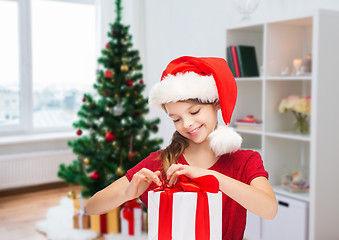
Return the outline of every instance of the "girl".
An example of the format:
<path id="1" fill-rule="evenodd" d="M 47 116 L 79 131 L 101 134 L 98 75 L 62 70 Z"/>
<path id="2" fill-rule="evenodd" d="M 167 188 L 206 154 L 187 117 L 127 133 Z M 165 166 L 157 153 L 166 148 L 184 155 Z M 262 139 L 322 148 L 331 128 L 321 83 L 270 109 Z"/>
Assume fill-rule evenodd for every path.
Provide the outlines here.
<path id="1" fill-rule="evenodd" d="M 277 202 L 273 191 L 268 181 L 268 174 L 265 170 L 260 155 L 256 152 L 249 150 L 240 150 L 241 138 L 233 129 L 228 126 L 237 99 L 237 88 L 235 80 L 225 60 L 220 58 L 206 58 L 182 57 L 172 61 L 164 71 L 160 82 L 151 89 L 149 99 L 150 105 L 163 109 L 173 121 L 176 129 L 170 144 L 166 149 L 153 153 L 133 168 L 127 171 L 126 175 L 116 181 L 104 189 L 98 192 L 88 201 L 86 209 L 89 214 L 103 214 L 129 200 L 139 197 L 143 203 L 147 206 L 148 191 L 153 189 L 165 179 L 171 187 L 180 175 L 184 175 L 190 178 L 194 178 L 205 175 L 214 175 L 219 181 L 220 189 L 223 193 L 223 234 L 223 239 L 235 240 L 242 239 L 246 223 L 246 209 L 264 218 L 273 219 L 277 212 Z M 217 125 L 217 113 L 220 109 L 226 126 Z"/>

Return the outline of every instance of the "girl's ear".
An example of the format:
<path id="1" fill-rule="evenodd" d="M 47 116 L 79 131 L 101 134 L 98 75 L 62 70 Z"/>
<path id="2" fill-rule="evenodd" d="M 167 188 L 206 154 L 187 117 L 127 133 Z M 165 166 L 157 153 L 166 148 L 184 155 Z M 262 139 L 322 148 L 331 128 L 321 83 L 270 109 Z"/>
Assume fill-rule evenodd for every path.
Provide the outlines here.
<path id="1" fill-rule="evenodd" d="M 221 108 L 219 100 L 216 100 L 214 103 L 214 105 L 216 109 L 216 110 L 220 110 Z"/>

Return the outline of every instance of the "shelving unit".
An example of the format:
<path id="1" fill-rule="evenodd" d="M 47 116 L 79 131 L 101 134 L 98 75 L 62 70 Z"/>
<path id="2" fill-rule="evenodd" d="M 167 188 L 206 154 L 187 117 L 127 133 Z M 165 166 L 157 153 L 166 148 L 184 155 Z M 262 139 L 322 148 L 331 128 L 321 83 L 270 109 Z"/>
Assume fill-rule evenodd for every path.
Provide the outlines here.
<path id="1" fill-rule="evenodd" d="M 278 195 L 294 201 L 301 201 L 306 207 L 305 219 L 306 219 L 304 239 L 339 239 L 339 232 L 336 225 L 339 214 L 339 139 L 339 103 L 338 99 L 339 85 L 339 38 L 339 13 L 326 10 L 315 10 L 315 11 L 287 17 L 270 21 L 245 23 L 226 29 L 226 47 L 233 45 L 248 45 L 255 46 L 258 64 L 260 69 L 260 77 L 237 78 L 238 90 L 238 99 L 231 124 L 247 115 L 253 115 L 263 121 L 263 131 L 238 130 L 244 139 L 242 147 L 257 150 L 261 153 L 265 167 L 270 176 L 269 181 Z M 310 134 L 297 134 L 293 132 L 293 124 L 294 118 L 291 113 L 279 113 L 278 108 L 280 100 L 290 95 L 311 96 L 312 100 L 311 107 Z M 295 193 L 281 188 L 281 179 L 283 175 L 300 170 L 310 182 L 310 190 L 306 193 Z M 284 67 L 292 68 L 293 59 L 302 59 L 308 54 L 312 54 L 312 73 L 301 76 L 279 76 Z M 249 228 L 254 236 L 247 235 L 247 239 L 266 239 L 265 232 L 266 221 L 250 214 L 248 220 Z M 295 239 L 290 237 L 278 236 L 274 239 Z M 279 228 L 284 228 L 279 215 Z M 285 229 L 286 233 L 291 230 Z"/>

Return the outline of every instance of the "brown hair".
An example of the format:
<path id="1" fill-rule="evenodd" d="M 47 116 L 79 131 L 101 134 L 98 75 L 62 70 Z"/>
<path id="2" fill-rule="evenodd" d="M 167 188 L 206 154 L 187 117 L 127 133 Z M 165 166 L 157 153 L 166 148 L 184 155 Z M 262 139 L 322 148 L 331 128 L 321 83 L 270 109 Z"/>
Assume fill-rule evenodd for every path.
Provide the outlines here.
<path id="1" fill-rule="evenodd" d="M 189 145 L 188 140 L 177 131 L 175 131 L 173 135 L 170 143 L 164 150 L 160 152 L 160 157 L 162 160 L 163 170 L 163 176 L 166 176 L 166 173 L 169 167 L 173 164 L 177 163 L 177 160 L 184 151 Z M 211 103 L 212 102 L 202 102 L 201 100 L 197 99 L 189 99 L 181 102 L 191 102 L 199 104 L 219 104 L 219 100 L 218 99 Z M 165 111 L 166 112 L 167 112 L 164 103 L 162 106 Z"/>
<path id="2" fill-rule="evenodd" d="M 179 157 L 189 145 L 187 140 L 188 139 L 184 137 L 177 131 L 175 131 L 173 135 L 170 143 L 160 154 L 160 158 L 162 159 L 163 171 L 163 176 L 166 176 L 166 173 L 168 169 L 172 164 L 176 163 Z"/>

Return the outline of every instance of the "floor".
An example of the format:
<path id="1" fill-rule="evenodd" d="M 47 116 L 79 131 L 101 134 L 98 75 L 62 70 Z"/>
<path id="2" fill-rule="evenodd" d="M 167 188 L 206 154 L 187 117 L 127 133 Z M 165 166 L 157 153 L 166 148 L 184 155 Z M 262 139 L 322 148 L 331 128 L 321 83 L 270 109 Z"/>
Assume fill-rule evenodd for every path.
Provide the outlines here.
<path id="1" fill-rule="evenodd" d="M 58 205 L 61 198 L 66 196 L 71 188 L 60 184 L 55 184 L 53 185 L 43 186 L 39 188 L 24 189 L 10 192 L 0 192 L 0 240 L 46 240 L 45 236 L 35 230 L 35 223 L 44 219 L 48 208 Z M 78 194 L 80 191 L 80 187 L 72 187 Z"/>

